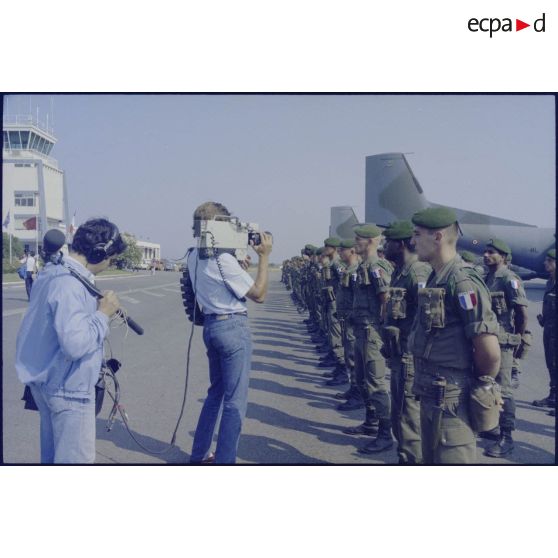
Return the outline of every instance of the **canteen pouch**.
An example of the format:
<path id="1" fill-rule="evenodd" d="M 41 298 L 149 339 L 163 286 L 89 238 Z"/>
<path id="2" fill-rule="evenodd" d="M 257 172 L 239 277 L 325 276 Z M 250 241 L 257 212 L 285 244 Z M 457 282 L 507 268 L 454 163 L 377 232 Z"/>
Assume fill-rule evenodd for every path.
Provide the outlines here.
<path id="1" fill-rule="evenodd" d="M 499 424 L 499 420 L 503 405 L 503 400 L 501 396 L 501 388 L 491 376 L 481 376 L 474 381 L 470 391 L 469 404 L 470 417 L 473 430 L 477 432 L 485 432 L 496 428 Z"/>
<path id="2" fill-rule="evenodd" d="M 406 319 L 406 298 L 405 300 L 406 289 L 400 288 L 391 287 L 389 293 L 390 291 L 390 297 L 388 301 L 387 308 L 387 314 L 391 319 L 396 320 Z"/>
<path id="3" fill-rule="evenodd" d="M 495 292 L 491 292 L 491 299 L 492 309 L 497 316 L 501 316 L 509 311 L 508 310 L 505 298 L 505 293 L 502 291 L 497 291 Z"/>
<path id="4" fill-rule="evenodd" d="M 418 309 L 420 323 L 427 333 L 433 328 L 445 328 L 445 308 L 444 303 L 445 289 L 441 288 L 424 288 L 418 290 Z"/>
<path id="5" fill-rule="evenodd" d="M 530 348 L 532 345 L 532 336 L 531 332 L 526 330 L 522 336 L 518 346 L 513 356 L 518 359 L 524 359 L 528 353 Z"/>
<path id="6" fill-rule="evenodd" d="M 400 343 L 400 329 L 394 326 L 384 326 L 382 329 L 382 341 L 383 339 L 382 355 L 386 358 L 397 358 L 401 357 L 402 353 Z"/>

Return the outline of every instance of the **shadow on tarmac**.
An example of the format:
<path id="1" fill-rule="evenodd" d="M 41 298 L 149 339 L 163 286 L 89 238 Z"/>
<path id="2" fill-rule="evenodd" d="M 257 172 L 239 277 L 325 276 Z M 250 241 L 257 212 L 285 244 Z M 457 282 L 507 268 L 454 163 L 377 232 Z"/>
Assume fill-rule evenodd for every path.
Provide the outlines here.
<path id="1" fill-rule="evenodd" d="M 249 463 L 264 464 L 323 464 L 325 462 L 308 456 L 302 453 L 292 446 L 281 441 L 263 436 L 252 435 L 248 434 L 241 434 L 237 455 L 239 458 Z M 258 460 L 254 462 L 254 456 L 258 456 Z"/>
<path id="2" fill-rule="evenodd" d="M 96 424 L 97 436 L 97 440 L 104 440 L 112 443 L 117 447 L 126 450 L 138 452 L 155 457 L 167 463 L 188 463 L 191 456 L 176 446 L 161 455 L 154 455 L 142 448 L 133 440 L 120 419 L 116 420 L 111 431 L 107 432 L 106 428 L 107 420 L 97 418 Z M 131 429 L 131 431 L 135 438 L 143 445 L 151 450 L 156 452 L 165 450 L 169 443 L 161 441 L 149 436 L 141 434 Z M 105 455 L 115 463 L 118 463 L 118 461 Z M 134 464 L 143 462 L 134 460 Z M 150 461 L 146 461 L 146 464 L 154 464 Z"/>

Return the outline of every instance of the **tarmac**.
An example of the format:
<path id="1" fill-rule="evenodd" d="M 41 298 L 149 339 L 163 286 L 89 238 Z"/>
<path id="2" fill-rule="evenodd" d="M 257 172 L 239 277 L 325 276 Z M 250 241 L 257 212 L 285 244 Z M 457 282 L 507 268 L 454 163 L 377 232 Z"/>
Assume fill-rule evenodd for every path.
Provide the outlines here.
<path id="1" fill-rule="evenodd" d="M 190 356 L 186 404 L 174 447 L 169 444 L 181 410 L 186 379 L 188 342 L 192 327 L 183 308 L 179 285 L 180 273 L 160 271 L 154 275 L 142 273 L 132 275 L 98 278 L 98 287 L 115 290 L 126 310 L 146 331 L 139 337 L 122 325 L 113 324 L 106 351 L 123 363 L 117 375 L 121 389 L 121 403 L 125 409 L 132 434 L 143 448 L 128 433 L 121 418 L 117 418 L 111 430 L 107 431 L 107 421 L 112 405 L 108 395 L 97 421 L 97 464 L 188 464 L 195 426 L 208 385 L 208 366 L 200 327 L 194 327 Z M 238 464 L 397 464 L 396 448 L 371 457 L 358 454 L 357 449 L 368 442 L 370 438 L 344 435 L 342 429 L 362 422 L 364 410 L 339 412 L 334 394 L 345 389 L 326 386 L 323 370 L 317 367 L 319 357 L 302 321 L 308 315 L 299 313 L 291 301 L 290 294 L 280 282 L 280 271 L 271 270 L 268 296 L 264 304 L 248 303 L 249 319 L 253 337 L 253 354 L 248 407 L 238 450 Z M 492 459 L 481 454 L 487 441 L 478 440 L 478 464 L 552 464 L 556 461 L 555 419 L 546 414 L 548 410 L 532 407 L 531 402 L 548 394 L 548 374 L 544 361 L 542 330 L 534 318 L 541 308 L 543 281 L 527 282 L 529 324 L 534 336 L 534 344 L 523 365 L 519 388 L 515 391 L 517 410 L 517 426 L 514 452 L 506 459 Z M 14 371 L 15 339 L 28 302 L 22 283 L 3 286 L 3 376 L 2 380 L 3 462 L 10 464 L 39 464 L 39 417 L 37 412 L 24 410 L 21 398 L 23 391 Z"/>

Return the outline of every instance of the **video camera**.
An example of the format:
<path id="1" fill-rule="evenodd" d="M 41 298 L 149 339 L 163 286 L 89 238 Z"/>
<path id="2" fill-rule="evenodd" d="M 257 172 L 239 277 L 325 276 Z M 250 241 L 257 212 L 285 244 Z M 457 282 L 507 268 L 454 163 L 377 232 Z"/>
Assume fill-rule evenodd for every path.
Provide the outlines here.
<path id="1" fill-rule="evenodd" d="M 237 260 L 241 261 L 245 260 L 248 254 L 248 246 L 256 246 L 262 243 L 258 225 L 254 223 L 241 222 L 237 217 L 229 216 L 217 216 L 213 219 L 209 220 L 198 220 L 194 221 L 194 237 L 200 238 L 199 247 L 200 258 L 205 259 L 225 253 L 229 253 L 236 257 Z"/>

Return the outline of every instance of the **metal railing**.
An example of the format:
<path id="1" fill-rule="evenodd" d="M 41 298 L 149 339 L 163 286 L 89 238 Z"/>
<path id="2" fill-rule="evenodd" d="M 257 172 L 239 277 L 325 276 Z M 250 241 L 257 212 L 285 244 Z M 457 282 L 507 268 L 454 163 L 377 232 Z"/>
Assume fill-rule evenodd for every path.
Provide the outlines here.
<path id="1" fill-rule="evenodd" d="M 54 131 L 52 127 L 47 126 L 46 122 L 42 121 L 42 122 L 35 117 L 31 115 L 3 115 L 3 125 L 29 125 L 34 126 L 51 135 L 53 135 Z"/>

